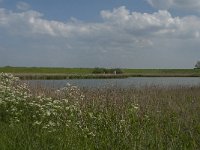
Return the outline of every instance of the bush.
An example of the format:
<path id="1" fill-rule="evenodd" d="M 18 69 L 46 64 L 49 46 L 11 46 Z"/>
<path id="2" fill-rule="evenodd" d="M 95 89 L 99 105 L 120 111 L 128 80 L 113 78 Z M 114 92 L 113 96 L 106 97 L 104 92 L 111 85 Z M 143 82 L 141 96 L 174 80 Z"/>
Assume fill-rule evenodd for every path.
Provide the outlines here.
<path id="1" fill-rule="evenodd" d="M 195 64 L 195 69 L 200 69 L 200 61 L 197 61 L 196 66 Z"/>
<path id="2" fill-rule="evenodd" d="M 0 76 L 0 122 L 4 122 L 9 125 L 13 126 L 19 123 L 27 123 L 34 127 L 35 126 L 40 127 L 45 130 L 48 130 L 49 132 L 54 131 L 56 127 L 63 125 L 68 126 L 68 123 L 74 119 L 79 118 L 73 116 L 78 116 L 80 112 L 78 108 L 78 101 L 81 101 L 84 96 L 82 94 L 79 89 L 75 86 L 67 86 L 59 90 L 54 91 L 54 95 L 57 97 L 51 97 L 43 94 L 37 95 L 33 95 L 26 84 L 21 82 L 19 79 L 10 74 L 6 74 L 2 73 Z"/>
<path id="3" fill-rule="evenodd" d="M 112 73 L 116 72 L 116 74 L 122 74 L 124 72 L 119 68 L 115 68 L 113 69 L 109 69 L 109 72 Z"/>
<path id="4" fill-rule="evenodd" d="M 92 73 L 97 74 L 102 74 L 107 72 L 108 71 L 104 68 L 95 68 Z"/>
<path id="5" fill-rule="evenodd" d="M 124 72 L 119 68 L 108 69 L 104 68 L 95 68 L 92 73 L 97 74 L 116 74 L 114 73 L 118 74 L 122 74 Z"/>

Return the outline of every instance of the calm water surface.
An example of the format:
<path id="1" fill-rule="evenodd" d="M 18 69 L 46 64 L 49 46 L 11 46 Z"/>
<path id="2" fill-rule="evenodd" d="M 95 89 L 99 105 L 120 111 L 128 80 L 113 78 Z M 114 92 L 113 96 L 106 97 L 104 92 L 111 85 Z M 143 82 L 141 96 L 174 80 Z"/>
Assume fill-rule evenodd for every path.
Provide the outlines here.
<path id="1" fill-rule="evenodd" d="M 109 87 L 115 86 L 120 87 L 126 88 L 127 87 L 135 87 L 154 86 L 162 86 L 166 87 L 173 86 L 187 86 L 191 87 L 192 86 L 200 86 L 200 77 L 129 77 L 131 78 L 117 79 L 77 79 L 57 80 L 31 80 L 27 81 L 29 84 L 34 85 L 40 84 L 44 86 L 57 88 L 61 88 L 65 86 L 67 84 L 74 85 L 80 87 L 94 88 Z"/>

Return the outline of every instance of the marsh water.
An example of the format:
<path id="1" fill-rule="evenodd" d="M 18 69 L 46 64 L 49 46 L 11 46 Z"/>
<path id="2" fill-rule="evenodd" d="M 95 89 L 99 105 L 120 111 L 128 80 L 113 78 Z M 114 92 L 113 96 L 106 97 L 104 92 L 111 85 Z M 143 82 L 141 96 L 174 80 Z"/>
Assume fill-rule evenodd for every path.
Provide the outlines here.
<path id="1" fill-rule="evenodd" d="M 131 87 L 136 87 L 155 86 L 167 87 L 176 86 L 183 86 L 185 87 L 200 86 L 200 77 L 129 77 L 131 78 L 115 79 L 76 79 L 56 80 L 29 80 L 25 82 L 27 82 L 31 85 L 39 85 L 56 88 L 61 88 L 67 85 L 68 84 L 80 87 L 93 88 L 112 87 L 114 87 L 112 86 L 126 88 Z"/>

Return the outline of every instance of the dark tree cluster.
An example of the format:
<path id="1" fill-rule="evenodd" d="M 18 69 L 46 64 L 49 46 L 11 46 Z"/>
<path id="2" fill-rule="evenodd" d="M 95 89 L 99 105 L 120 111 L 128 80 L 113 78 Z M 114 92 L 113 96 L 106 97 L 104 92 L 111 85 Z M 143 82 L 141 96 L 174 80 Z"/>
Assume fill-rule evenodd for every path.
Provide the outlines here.
<path id="1" fill-rule="evenodd" d="M 98 74 L 121 74 L 124 72 L 119 68 L 114 68 L 110 69 L 104 68 L 94 68 L 93 72 L 91 73 Z"/>
<path id="2" fill-rule="evenodd" d="M 200 61 L 197 61 L 196 66 L 195 64 L 195 69 L 200 69 Z"/>

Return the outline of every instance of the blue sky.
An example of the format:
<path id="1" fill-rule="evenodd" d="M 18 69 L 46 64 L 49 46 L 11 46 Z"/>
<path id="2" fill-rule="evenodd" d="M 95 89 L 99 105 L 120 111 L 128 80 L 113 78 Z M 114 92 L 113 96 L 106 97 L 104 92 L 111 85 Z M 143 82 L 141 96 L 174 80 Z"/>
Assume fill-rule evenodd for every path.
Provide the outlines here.
<path id="1" fill-rule="evenodd" d="M 38 66 L 61 67 L 112 67 L 135 68 L 193 68 L 197 60 L 200 60 L 200 0 L 104 0 L 44 0 L 40 1 L 26 0 L 22 1 L 14 0 L 0 0 L 0 66 Z"/>
<path id="2" fill-rule="evenodd" d="M 153 12 L 153 10 L 146 1 L 146 0 L 98 0 L 58 0 L 60 1 L 52 0 L 44 0 L 40 1 L 26 0 L 27 1 L 23 1 L 30 5 L 31 9 L 38 11 L 44 14 L 45 14 L 44 18 L 51 19 L 65 21 L 72 17 L 74 17 L 81 20 L 88 21 L 97 21 L 101 20 L 101 18 L 99 12 L 102 10 L 112 10 L 113 8 L 117 8 L 121 6 L 125 6 L 129 9 L 134 11 L 149 12 Z M 17 10 L 17 4 L 22 1 L 14 0 L 4 0 L 4 3 L 2 3 L 3 7 L 12 10 Z"/>

